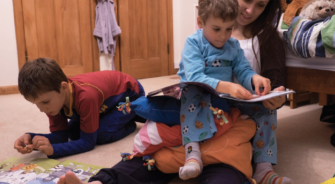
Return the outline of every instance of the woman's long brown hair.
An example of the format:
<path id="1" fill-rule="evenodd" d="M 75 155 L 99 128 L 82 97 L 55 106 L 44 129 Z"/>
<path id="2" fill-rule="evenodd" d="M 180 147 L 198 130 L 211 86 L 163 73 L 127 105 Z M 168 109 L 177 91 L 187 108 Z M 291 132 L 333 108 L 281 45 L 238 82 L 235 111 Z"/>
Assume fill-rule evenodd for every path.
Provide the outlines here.
<path id="1" fill-rule="evenodd" d="M 282 11 L 279 0 L 270 0 L 266 7 L 260 16 L 252 23 L 246 26 L 244 33 L 245 36 L 248 32 L 253 38 L 258 35 L 260 53 L 261 75 L 270 79 L 272 88 L 280 86 L 285 85 L 286 72 L 285 71 L 286 50 L 286 45 L 282 38 L 279 35 L 277 28 L 278 28 Z"/>

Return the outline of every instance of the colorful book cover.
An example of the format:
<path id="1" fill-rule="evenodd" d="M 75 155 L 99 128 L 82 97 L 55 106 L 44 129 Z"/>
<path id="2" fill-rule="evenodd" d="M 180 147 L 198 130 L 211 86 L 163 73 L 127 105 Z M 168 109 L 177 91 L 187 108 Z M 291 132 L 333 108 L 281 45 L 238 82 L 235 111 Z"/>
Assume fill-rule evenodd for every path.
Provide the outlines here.
<path id="1" fill-rule="evenodd" d="M 67 171 L 71 171 L 75 173 L 81 181 L 87 182 L 91 176 L 95 175 L 102 167 L 98 166 L 90 165 L 78 162 L 72 160 L 68 160 L 61 162 L 53 159 L 41 158 L 30 160 L 26 160 L 22 158 L 13 157 L 1 162 L 0 163 L 0 184 L 56 184 L 60 176 L 64 175 Z"/>
<path id="2" fill-rule="evenodd" d="M 291 93 L 295 93 L 296 92 L 292 90 L 284 91 L 271 91 L 267 94 L 262 96 L 259 96 L 255 94 L 252 94 L 253 98 L 249 100 L 245 100 L 236 98 L 229 95 L 230 94 L 219 93 L 214 89 L 210 86 L 204 83 L 196 82 L 183 82 L 175 84 L 153 91 L 148 93 L 148 97 L 156 95 L 162 92 L 164 96 L 171 96 L 179 99 L 181 94 L 181 89 L 182 89 L 188 85 L 195 85 L 202 88 L 213 95 L 217 96 L 218 97 L 225 98 L 230 100 L 246 102 L 256 102 L 265 100 L 279 96 L 286 95 Z"/>

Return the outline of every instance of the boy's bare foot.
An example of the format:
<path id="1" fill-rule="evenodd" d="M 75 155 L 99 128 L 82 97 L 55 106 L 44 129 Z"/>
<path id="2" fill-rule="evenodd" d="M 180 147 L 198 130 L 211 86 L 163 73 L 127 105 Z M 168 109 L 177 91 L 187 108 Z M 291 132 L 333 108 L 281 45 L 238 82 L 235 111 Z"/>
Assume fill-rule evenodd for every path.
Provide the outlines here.
<path id="1" fill-rule="evenodd" d="M 69 171 L 65 174 L 66 175 L 61 176 L 58 182 L 56 183 L 59 184 L 85 184 L 85 182 L 82 182 L 73 172 Z M 93 181 L 95 182 L 90 182 L 90 184 L 102 184 L 102 183 L 98 181 Z"/>
<path id="2" fill-rule="evenodd" d="M 59 184 L 83 184 L 85 183 L 81 181 L 73 172 L 69 171 L 65 174 L 66 175 L 61 176 L 58 182 L 56 183 Z"/>

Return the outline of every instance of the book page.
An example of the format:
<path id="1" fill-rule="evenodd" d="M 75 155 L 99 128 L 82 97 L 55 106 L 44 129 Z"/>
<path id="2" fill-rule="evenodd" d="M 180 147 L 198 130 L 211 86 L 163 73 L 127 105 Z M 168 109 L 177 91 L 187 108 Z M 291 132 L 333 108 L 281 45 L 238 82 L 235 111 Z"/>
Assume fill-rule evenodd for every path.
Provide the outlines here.
<path id="1" fill-rule="evenodd" d="M 225 98 L 231 100 L 245 102 L 257 102 L 267 100 L 276 97 L 286 95 L 291 93 L 295 93 L 295 91 L 291 90 L 287 91 L 271 91 L 267 94 L 262 96 L 260 96 L 253 94 L 253 95 L 252 99 L 248 100 L 245 100 L 233 97 L 228 94 L 220 94 L 221 99 L 222 98 Z"/>
<path id="2" fill-rule="evenodd" d="M 164 96 L 171 96 L 176 98 L 179 99 L 181 94 L 181 89 L 187 86 L 188 85 L 194 85 L 199 87 L 203 89 L 212 95 L 231 100 L 245 102 L 257 102 L 269 99 L 280 96 L 285 95 L 296 92 L 292 90 L 286 91 L 271 91 L 267 94 L 262 96 L 258 96 L 255 94 L 253 94 L 253 98 L 249 100 L 245 100 L 236 98 L 231 96 L 228 94 L 220 94 L 214 89 L 210 86 L 204 83 L 196 82 L 183 82 L 175 84 L 153 91 L 148 93 L 148 97 L 156 95 L 162 92 Z"/>

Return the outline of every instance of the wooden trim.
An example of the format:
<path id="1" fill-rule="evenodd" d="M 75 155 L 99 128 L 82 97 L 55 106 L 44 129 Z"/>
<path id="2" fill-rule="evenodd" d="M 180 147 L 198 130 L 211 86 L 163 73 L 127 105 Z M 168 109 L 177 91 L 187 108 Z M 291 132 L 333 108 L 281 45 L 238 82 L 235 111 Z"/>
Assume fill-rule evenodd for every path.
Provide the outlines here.
<path id="1" fill-rule="evenodd" d="M 14 86 L 1 86 L 0 89 L 0 95 L 13 94 L 20 93 L 17 85 L 12 85 Z"/>
<path id="2" fill-rule="evenodd" d="M 90 0 L 91 14 L 91 28 L 92 34 L 91 38 L 92 42 L 92 48 L 93 58 L 92 56 L 93 62 L 93 71 L 100 71 L 100 56 L 99 49 L 95 36 L 93 35 L 95 27 L 96 11 L 97 0 Z"/>
<path id="3" fill-rule="evenodd" d="M 117 36 L 116 41 L 116 47 L 115 54 L 113 59 L 114 65 L 116 71 L 121 71 L 121 67 L 120 52 L 120 36 Z M 119 25 L 119 23 L 118 4 L 118 0 L 114 0 L 115 6 L 115 10 L 116 20 Z M 122 32 L 121 33 L 122 35 Z"/>
<path id="4" fill-rule="evenodd" d="M 118 2 L 118 18 L 119 22 L 118 23 L 121 29 L 121 35 L 119 41 L 120 51 L 121 71 L 128 74 L 130 73 L 130 68 L 128 65 L 128 61 L 130 53 L 129 54 L 129 49 L 126 48 L 125 43 L 129 42 L 129 37 L 128 39 L 129 31 L 129 22 L 127 18 L 128 14 L 128 0 L 122 0 Z"/>
<path id="5" fill-rule="evenodd" d="M 292 93 L 290 94 L 289 94 L 290 108 L 291 109 L 293 109 L 297 107 L 297 102 L 296 97 L 297 99 L 297 94 L 296 93 Z"/>
<path id="6" fill-rule="evenodd" d="M 323 106 L 328 105 L 328 95 L 324 93 L 319 93 L 319 105 Z"/>
<path id="7" fill-rule="evenodd" d="M 320 70 L 290 67 L 286 67 L 286 87 L 290 89 L 292 89 L 296 91 L 307 91 L 320 93 L 331 94 L 335 95 L 335 81 L 334 74 L 335 72 L 331 71 Z"/>
<path id="8" fill-rule="evenodd" d="M 169 50 L 168 61 L 168 66 L 169 70 L 168 74 L 171 75 L 173 75 L 177 73 L 178 69 L 175 69 L 174 66 L 174 49 L 173 32 L 173 6 L 172 1 L 174 0 L 167 0 L 167 17 L 168 35 Z"/>
<path id="9" fill-rule="evenodd" d="M 13 0 L 14 19 L 15 23 L 16 37 L 17 47 L 18 59 L 19 71 L 22 67 L 26 62 L 26 57 L 25 36 L 23 24 L 23 15 L 22 0 Z"/>

